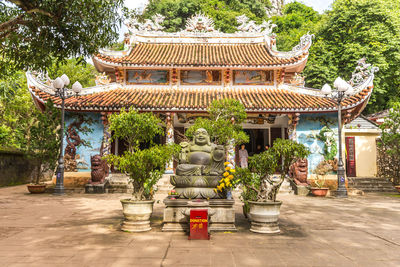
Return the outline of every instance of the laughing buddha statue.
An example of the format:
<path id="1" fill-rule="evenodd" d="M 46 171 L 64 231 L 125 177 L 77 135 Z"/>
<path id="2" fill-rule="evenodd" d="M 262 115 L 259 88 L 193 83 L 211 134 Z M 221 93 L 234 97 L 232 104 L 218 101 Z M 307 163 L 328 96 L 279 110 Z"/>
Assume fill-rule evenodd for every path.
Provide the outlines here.
<path id="1" fill-rule="evenodd" d="M 210 137 L 206 130 L 202 128 L 195 131 L 192 142 L 182 142 L 181 145 L 182 149 L 179 156 L 179 164 L 176 169 L 176 174 L 182 176 L 200 176 L 205 175 L 214 176 L 221 175 L 224 170 L 225 151 L 223 145 L 215 145 L 210 142 Z"/>

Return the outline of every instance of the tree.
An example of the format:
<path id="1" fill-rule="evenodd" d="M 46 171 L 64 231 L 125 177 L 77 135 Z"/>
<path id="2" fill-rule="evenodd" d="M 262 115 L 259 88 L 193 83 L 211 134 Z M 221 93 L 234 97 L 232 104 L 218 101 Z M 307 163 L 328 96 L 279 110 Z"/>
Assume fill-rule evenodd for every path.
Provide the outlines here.
<path id="1" fill-rule="evenodd" d="M 29 137 L 29 130 L 31 126 L 35 121 L 38 113 L 32 111 L 37 109 L 34 105 L 30 94 L 27 88 L 27 83 L 24 71 L 18 71 L 7 76 L 0 78 L 0 147 L 4 149 L 15 149 L 25 151 Z M 63 64 L 54 62 L 48 71 L 50 77 L 54 79 L 64 73 L 68 75 L 72 83 L 76 81 L 81 82 L 83 86 L 91 86 L 95 85 L 95 71 L 93 66 L 89 64 L 78 63 L 76 59 L 69 59 Z"/>
<path id="2" fill-rule="evenodd" d="M 186 131 L 186 135 L 190 138 L 192 138 L 195 131 L 200 128 L 206 129 L 210 136 L 212 142 L 221 145 L 235 145 L 248 142 L 249 138 L 243 131 L 241 124 L 247 117 L 244 106 L 238 101 L 233 99 L 222 99 L 220 100 L 214 100 L 208 109 L 209 117 L 196 119 L 195 123 Z"/>
<path id="3" fill-rule="evenodd" d="M 394 104 L 389 113 L 389 115 L 385 120 L 380 126 L 380 128 L 382 131 L 381 135 L 381 139 L 378 145 L 380 149 L 379 162 L 379 168 L 378 173 L 380 177 L 384 177 L 390 180 L 396 184 L 400 184 L 400 102 Z"/>
<path id="4" fill-rule="evenodd" d="M 315 33 L 318 24 L 321 20 L 322 15 L 321 15 L 311 7 L 309 7 L 301 3 L 297 2 L 293 2 L 285 5 L 283 11 L 283 15 L 273 17 L 272 20 L 277 26 L 274 30 L 277 35 L 277 46 L 278 50 L 283 51 L 290 51 L 293 47 L 299 43 L 300 37 L 304 35 L 308 32 Z"/>
<path id="5" fill-rule="evenodd" d="M 237 22 L 235 17 L 245 14 L 251 19 L 259 23 L 267 19 L 265 8 L 270 6 L 270 2 L 266 0 L 188 0 L 150 0 L 140 19 L 148 19 L 158 13 L 166 17 L 162 25 L 165 27 L 165 31 L 170 32 L 175 32 L 184 28 L 186 20 L 198 12 L 202 12 L 212 18 L 215 23 L 215 28 L 225 32 L 231 33 L 236 31 Z"/>
<path id="6" fill-rule="evenodd" d="M 311 47 L 309 60 L 305 72 L 307 85 L 316 88 L 321 88 L 324 83 L 332 83 L 339 76 L 349 80 L 359 58 L 366 57 L 369 63 L 379 67 L 380 71 L 376 75 L 374 82 L 374 91 L 365 112 L 371 112 L 387 108 L 392 101 L 399 100 L 398 90 L 400 83 L 400 71 L 398 67 L 400 63 L 400 17 L 400 1 L 372 0 L 338 0 L 333 3 L 332 8 L 322 20 L 316 32 L 315 44 Z"/>
<path id="7" fill-rule="evenodd" d="M 165 170 L 166 164 L 171 159 L 172 155 L 178 152 L 178 145 L 155 145 L 152 141 L 155 136 L 164 132 L 161 126 L 161 120 L 150 113 L 138 113 L 135 109 L 131 108 L 127 111 L 123 109 L 119 114 L 114 113 L 110 115 L 109 119 L 110 123 L 110 130 L 113 134 L 112 139 L 118 138 L 120 140 L 124 140 L 128 148 L 123 155 L 107 155 L 106 157 L 109 163 L 114 165 L 117 169 L 129 175 L 129 179 L 133 186 L 133 195 L 132 200 L 149 200 L 153 198 L 154 192 L 153 187 L 161 177 Z M 141 149 L 142 143 L 150 143 L 149 147 L 145 149 Z"/>
<path id="8" fill-rule="evenodd" d="M 73 57 L 87 57 L 96 53 L 99 48 L 109 46 L 118 36 L 117 30 L 122 17 L 119 14 L 119 8 L 124 4 L 122 0 L 109 1 L 105 0 L 96 0 L 80 1 L 76 0 L 66 1 L 56 1 L 36 0 L 32 1 L 22 0 L 2 0 L 0 4 L 0 42 L 2 47 L 0 55 L 0 75 L 23 69 L 44 69 L 51 65 L 54 59 L 58 61 Z"/>
<path id="9" fill-rule="evenodd" d="M 21 71 L 0 79 L 0 148 L 4 149 L 19 150 L 26 150 L 26 147 L 29 134 L 29 130 L 32 124 L 35 120 L 36 113 L 35 112 L 36 108 L 34 105 L 26 86 L 26 78 L 24 72 Z"/>
<path id="10" fill-rule="evenodd" d="M 69 59 L 63 62 L 56 62 L 54 61 L 48 70 L 48 74 L 50 78 L 54 79 L 62 76 L 60 75 L 66 74 L 70 79 L 70 84 L 74 84 L 77 80 L 81 83 L 83 87 L 95 86 L 95 80 L 97 72 L 94 66 L 85 62 L 79 61 L 76 59 Z"/>
<path id="11" fill-rule="evenodd" d="M 53 102 L 50 100 L 45 103 L 45 110 L 42 112 L 36 109 L 35 113 L 37 113 L 35 122 L 32 125 L 30 129 L 30 138 L 28 142 L 28 156 L 36 161 L 37 165 L 35 184 L 38 184 L 44 173 L 48 171 L 54 171 L 57 164 L 60 146 L 60 140 L 59 136 L 60 128 L 59 126 L 60 122 L 60 111 L 53 106 Z"/>

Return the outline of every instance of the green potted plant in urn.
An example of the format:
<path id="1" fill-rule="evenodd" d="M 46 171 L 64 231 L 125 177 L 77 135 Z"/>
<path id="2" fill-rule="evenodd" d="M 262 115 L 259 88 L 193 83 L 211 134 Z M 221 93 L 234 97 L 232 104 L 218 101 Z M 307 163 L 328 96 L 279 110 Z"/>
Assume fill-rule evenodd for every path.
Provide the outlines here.
<path id="1" fill-rule="evenodd" d="M 109 164 L 113 164 L 115 168 L 129 176 L 129 181 L 133 186 L 133 190 L 132 197 L 128 199 L 121 199 L 125 220 L 122 226 L 122 231 L 137 232 L 141 232 L 150 230 L 150 218 L 153 210 L 155 187 L 156 184 L 163 174 L 167 163 L 177 151 L 177 146 L 173 145 L 164 145 L 154 144 L 153 139 L 158 135 L 163 134 L 163 129 L 161 125 L 161 120 L 151 113 L 139 113 L 135 109 L 131 108 L 127 111 L 123 108 L 119 114 L 111 114 L 109 118 L 110 124 L 110 130 L 113 134 L 111 139 L 117 139 L 126 143 L 127 150 L 121 155 L 107 155 L 106 157 Z"/>
<path id="2" fill-rule="evenodd" d="M 276 196 L 283 181 L 287 175 L 291 164 L 299 159 L 304 158 L 310 153 L 305 146 L 294 141 L 290 140 L 277 139 L 271 149 L 253 156 L 249 158 L 249 169 L 237 169 L 235 179 L 239 179 L 243 189 L 241 197 L 244 204 L 244 212 L 251 221 L 251 226 L 250 231 L 260 233 L 276 233 L 280 232 L 278 222 L 282 202 L 276 200 Z M 279 175 L 273 174 L 279 169 Z"/>

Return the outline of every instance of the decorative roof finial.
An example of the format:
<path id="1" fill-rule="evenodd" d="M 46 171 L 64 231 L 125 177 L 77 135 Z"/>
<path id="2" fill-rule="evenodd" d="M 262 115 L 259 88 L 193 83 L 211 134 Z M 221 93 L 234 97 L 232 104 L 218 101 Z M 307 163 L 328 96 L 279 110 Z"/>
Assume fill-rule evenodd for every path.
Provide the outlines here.
<path id="1" fill-rule="evenodd" d="M 199 12 L 200 13 L 197 13 L 186 21 L 186 28 L 182 32 L 210 32 L 217 32 L 219 31 L 214 28 L 214 21 L 203 13 Z"/>
<path id="2" fill-rule="evenodd" d="M 271 35 L 272 33 L 273 28 L 277 26 L 278 25 L 272 24 L 272 20 L 267 22 L 265 21 L 264 20 L 262 24 L 258 25 L 252 20 L 249 21 L 249 18 L 245 15 L 243 13 L 243 15 L 236 17 L 238 23 L 241 24 L 236 28 L 241 32 L 252 32 L 263 33 L 266 35 Z"/>
<path id="3" fill-rule="evenodd" d="M 352 78 L 348 82 L 353 86 L 354 86 L 361 83 L 367 78 L 371 76 L 376 72 L 379 71 L 379 67 L 375 67 L 370 64 L 366 63 L 366 58 L 364 57 L 357 61 L 357 66 L 352 74 Z"/>
<path id="4" fill-rule="evenodd" d="M 165 27 L 161 26 L 161 24 L 164 20 L 165 17 L 159 14 L 155 14 L 152 18 L 150 21 L 150 19 L 146 19 L 144 23 L 140 23 L 135 16 L 131 18 L 126 21 L 125 22 L 126 25 L 131 32 L 146 31 L 146 32 L 153 31 L 160 31 Z"/>

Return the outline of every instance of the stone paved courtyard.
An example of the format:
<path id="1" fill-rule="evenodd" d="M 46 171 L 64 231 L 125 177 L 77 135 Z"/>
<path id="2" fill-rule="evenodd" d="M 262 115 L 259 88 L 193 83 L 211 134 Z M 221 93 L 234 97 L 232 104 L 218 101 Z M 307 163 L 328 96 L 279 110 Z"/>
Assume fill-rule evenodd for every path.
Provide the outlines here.
<path id="1" fill-rule="evenodd" d="M 400 198 L 383 194 L 352 197 L 345 199 L 301 197 L 286 195 L 277 197 L 283 201 L 280 219 L 281 233 L 277 235 L 263 235 L 250 233 L 248 224 L 241 212 L 241 203 L 237 201 L 236 214 L 238 233 L 213 233 L 210 241 L 188 241 L 184 233 L 165 233 L 160 231 L 161 226 L 163 206 L 162 202 L 155 205 L 151 232 L 135 234 L 122 232 L 118 229 L 123 216 L 119 199 L 130 195 L 117 194 L 99 195 L 70 194 L 60 197 L 49 195 L 31 195 L 26 192 L 26 185 L 6 188 L 0 188 L 0 266 L 400 266 Z"/>

